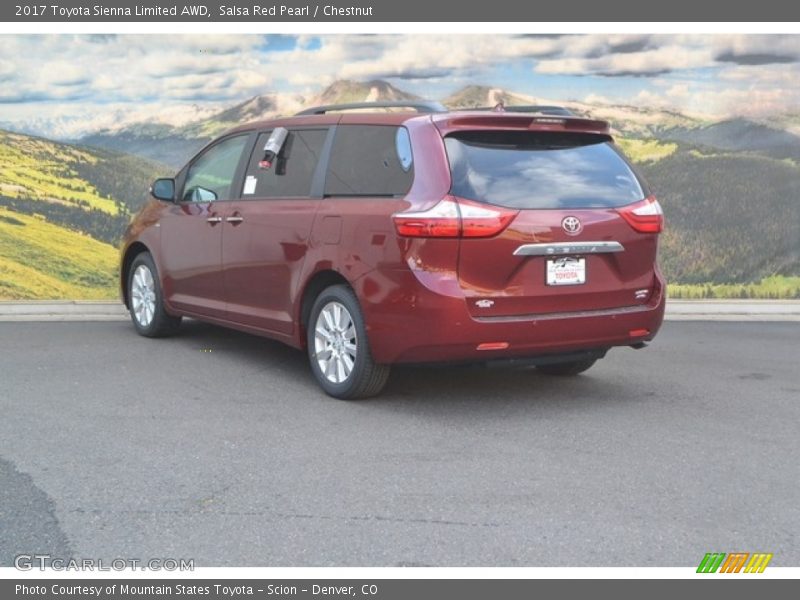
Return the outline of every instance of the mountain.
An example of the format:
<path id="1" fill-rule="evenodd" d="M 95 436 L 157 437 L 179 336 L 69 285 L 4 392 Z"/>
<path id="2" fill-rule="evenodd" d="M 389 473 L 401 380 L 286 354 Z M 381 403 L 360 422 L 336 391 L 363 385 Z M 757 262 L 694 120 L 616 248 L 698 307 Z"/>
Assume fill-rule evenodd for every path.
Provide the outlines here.
<path id="1" fill-rule="evenodd" d="M 572 110 L 575 114 L 609 121 L 615 133 L 636 137 L 648 137 L 661 134 L 664 130 L 682 127 L 689 129 L 703 123 L 699 119 L 671 110 L 608 103 L 603 101 L 595 102 L 583 102 L 572 100 L 562 100 L 533 96 L 489 86 L 468 85 L 442 100 L 443 104 L 452 109 L 465 109 L 494 106 L 501 101 L 508 110 L 513 110 L 514 105 L 560 105 Z"/>
<path id="2" fill-rule="evenodd" d="M 272 118 L 277 116 L 294 114 L 306 107 L 327 104 L 383 100 L 415 100 L 420 98 L 401 90 L 384 81 L 377 80 L 364 82 L 341 80 L 335 82 L 316 95 L 308 98 L 293 94 L 267 94 L 253 97 L 205 118 L 177 127 L 162 123 L 135 123 L 119 129 L 105 129 L 84 137 L 79 141 L 83 144 L 141 156 L 151 160 L 166 164 L 176 170 L 212 139 L 227 130 L 244 123 Z"/>
<path id="3" fill-rule="evenodd" d="M 445 106 L 452 109 L 465 109 L 493 107 L 502 102 L 507 107 L 515 105 L 533 105 L 542 103 L 533 97 L 487 86 L 470 85 L 461 89 L 441 101 Z"/>
<path id="4" fill-rule="evenodd" d="M 248 122 L 263 120 L 282 115 L 291 115 L 301 110 L 305 102 L 302 96 L 291 94 L 267 94 L 253 97 L 204 119 L 192 122 L 178 129 L 178 135 L 188 139 L 209 140 L 228 130 Z"/>
<path id="5" fill-rule="evenodd" d="M 319 94 L 308 99 L 304 104 L 308 106 L 313 106 L 359 102 L 388 101 L 421 100 L 419 96 L 400 90 L 389 83 L 381 80 L 374 80 L 362 82 L 347 80 L 339 80 L 330 85 Z"/>
<path id="6" fill-rule="evenodd" d="M 0 130 L 0 195 L 12 198 L 22 198 L 37 202 L 59 204 L 75 210 L 96 210 L 111 215 L 126 213 L 139 207 L 145 198 L 150 181 L 168 171 L 164 165 L 127 154 L 12 132 Z"/>
<path id="7" fill-rule="evenodd" d="M 738 118 L 693 128 L 677 127 L 664 130 L 661 134 L 662 138 L 687 142 L 691 144 L 729 151 L 749 151 L 761 153 L 779 159 L 800 159 L 800 135 L 742 118 Z"/>
<path id="8" fill-rule="evenodd" d="M 292 95 L 269 94 L 254 97 L 202 119 L 177 127 L 162 123 L 135 123 L 119 129 L 105 129 L 86 136 L 79 140 L 82 144 L 140 156 L 170 166 L 172 173 L 183 165 L 210 141 L 227 130 L 247 122 L 266 119 L 283 114 L 292 114 L 302 108 L 302 98 Z"/>
<path id="9" fill-rule="evenodd" d="M 113 132 L 142 123 L 163 125 L 176 128 L 211 117 L 222 108 L 218 103 L 201 105 L 195 104 L 185 104 L 162 106 L 156 112 L 149 107 L 138 108 L 129 106 L 110 107 L 104 106 L 102 111 L 89 110 L 77 115 L 61 115 L 43 112 L 18 122 L 0 121 L 0 129 L 2 129 L 64 141 L 76 140 L 101 131 Z"/>
<path id="10" fill-rule="evenodd" d="M 773 275 L 800 275 L 800 166 L 792 162 L 749 153 L 725 152 L 708 153 L 681 143 L 663 143 L 661 154 L 650 152 L 656 159 L 640 160 L 636 166 L 652 187 L 665 212 L 666 229 L 661 241 L 660 262 L 668 280 L 677 283 L 735 283 L 755 281 Z"/>
<path id="11" fill-rule="evenodd" d="M 144 199 L 149 183 L 156 177 L 169 171 L 163 165 L 126 154 L 0 130 L 0 195 L 9 198 L 25 199 L 43 204 L 57 204 L 73 210 L 98 211 L 112 216 L 127 213 L 138 208 Z"/>
<path id="12" fill-rule="evenodd" d="M 195 133 L 187 134 L 183 129 L 161 124 L 145 124 L 141 123 L 126 127 L 118 131 L 103 130 L 84 137 L 79 140 L 80 144 L 106 150 L 139 156 L 145 159 L 170 166 L 166 174 L 173 174 L 193 155 L 209 142 L 213 136 L 199 136 Z"/>
<path id="13" fill-rule="evenodd" d="M 145 200 L 149 183 L 156 177 L 169 172 L 169 168 L 137 157 L 110 151 L 63 143 L 32 136 L 0 130 L 0 206 L 22 214 L 38 215 L 50 222 L 101 241 L 116 244 L 133 211 L 137 210 Z"/>
<path id="14" fill-rule="evenodd" d="M 118 252 L 116 247 L 133 211 L 137 210 L 145 200 L 149 183 L 157 176 L 165 172 L 165 167 L 137 157 L 0 130 L 0 299 L 73 298 L 110 298 L 116 295 L 115 275 Z"/>
<path id="15" fill-rule="evenodd" d="M 800 110 L 795 109 L 784 112 L 773 114 L 754 119 L 757 122 L 774 129 L 784 130 L 796 135 L 800 135 Z"/>
<path id="16" fill-rule="evenodd" d="M 573 110 L 578 114 L 609 121 L 615 134 L 620 134 L 632 137 L 662 137 L 664 131 L 678 127 L 691 128 L 703 125 L 705 120 L 668 109 L 617 104 L 568 101 L 562 104 Z"/>
<path id="17" fill-rule="evenodd" d="M 419 96 L 409 93 L 381 80 L 360 81 L 338 80 L 317 94 L 306 96 L 272 93 L 256 96 L 204 118 L 177 127 L 164 123 L 136 123 L 121 128 L 105 129 L 80 139 L 83 144 L 137 155 L 169 165 L 176 170 L 213 138 L 226 130 L 247 122 L 292 114 L 311 106 L 371 101 L 386 101 L 421 100 Z M 610 104 L 555 100 L 532 96 L 491 86 L 469 85 L 455 92 L 441 101 L 452 109 L 464 109 L 493 106 L 500 102 L 511 109 L 514 105 L 553 104 L 566 106 L 577 114 L 610 120 L 616 134 L 632 137 L 661 136 L 664 131 L 689 131 L 705 123 L 698 119 L 670 110 Z"/>

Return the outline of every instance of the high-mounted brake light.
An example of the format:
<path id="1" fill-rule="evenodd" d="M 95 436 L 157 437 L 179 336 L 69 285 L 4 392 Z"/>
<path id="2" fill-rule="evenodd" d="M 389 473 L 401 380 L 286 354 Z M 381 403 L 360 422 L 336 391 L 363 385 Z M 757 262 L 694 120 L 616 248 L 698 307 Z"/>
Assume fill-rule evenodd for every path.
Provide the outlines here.
<path id="1" fill-rule="evenodd" d="M 663 230 L 664 220 L 662 208 L 654 196 L 650 196 L 641 201 L 618 209 L 618 213 L 623 217 L 634 230 L 641 233 L 659 233 Z"/>
<path id="2" fill-rule="evenodd" d="M 491 237 L 503 231 L 520 211 L 482 204 L 448 195 L 433 207 L 425 211 L 397 213 L 393 217 L 398 234 L 407 237 L 459 237 L 482 238 Z"/>
<path id="3" fill-rule="evenodd" d="M 563 125 L 566 123 L 565 119 L 554 118 L 550 117 L 536 117 L 533 119 L 533 123 L 546 124 L 554 124 Z"/>

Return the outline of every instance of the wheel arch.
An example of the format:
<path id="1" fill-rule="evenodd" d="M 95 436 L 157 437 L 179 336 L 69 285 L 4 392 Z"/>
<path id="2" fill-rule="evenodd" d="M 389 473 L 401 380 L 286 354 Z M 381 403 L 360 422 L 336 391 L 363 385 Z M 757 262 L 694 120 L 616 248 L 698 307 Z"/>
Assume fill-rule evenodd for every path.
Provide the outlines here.
<path id="1" fill-rule="evenodd" d="M 300 296 L 299 311 L 299 321 L 300 327 L 298 336 L 301 347 L 306 348 L 306 332 L 311 312 L 314 302 L 322 291 L 334 285 L 345 285 L 351 289 L 354 289 L 353 285 L 339 272 L 329 268 L 316 272 L 307 282 L 304 287 Z"/>
<path id="2" fill-rule="evenodd" d="M 130 307 L 129 302 L 128 282 L 131 265 L 137 256 L 145 252 L 150 252 L 149 248 L 141 241 L 134 242 L 126 249 L 121 262 L 120 277 L 120 286 L 124 305 L 128 308 Z"/>

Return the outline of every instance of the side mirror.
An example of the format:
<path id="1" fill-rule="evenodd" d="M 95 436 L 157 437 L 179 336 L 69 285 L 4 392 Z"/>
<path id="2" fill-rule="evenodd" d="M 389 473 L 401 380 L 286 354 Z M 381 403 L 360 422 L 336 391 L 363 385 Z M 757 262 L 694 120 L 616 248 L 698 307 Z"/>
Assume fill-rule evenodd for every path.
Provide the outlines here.
<path id="1" fill-rule="evenodd" d="M 160 178 L 153 182 L 150 188 L 151 195 L 157 199 L 170 202 L 174 202 L 175 198 L 175 180 L 171 178 Z"/>

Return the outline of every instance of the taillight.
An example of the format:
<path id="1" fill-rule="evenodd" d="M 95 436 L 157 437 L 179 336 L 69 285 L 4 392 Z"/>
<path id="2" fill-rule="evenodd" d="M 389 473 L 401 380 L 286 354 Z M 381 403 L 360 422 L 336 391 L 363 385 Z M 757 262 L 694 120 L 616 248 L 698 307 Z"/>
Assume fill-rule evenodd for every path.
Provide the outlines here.
<path id="1" fill-rule="evenodd" d="M 654 196 L 650 196 L 641 201 L 618 209 L 619 214 L 623 217 L 634 230 L 641 233 L 660 233 L 663 229 L 664 220 L 663 213 L 660 205 Z"/>
<path id="2" fill-rule="evenodd" d="M 491 237 L 503 231 L 518 213 L 518 211 L 479 203 L 450 196 L 447 196 L 433 207 L 425 211 L 397 213 L 393 217 L 398 234 L 408 237 L 461 237 L 480 238 Z"/>
<path id="3" fill-rule="evenodd" d="M 393 216 L 396 228 L 400 235 L 411 237 L 458 237 L 460 233 L 460 219 L 458 206 L 454 198 L 447 197 L 427 211 L 399 213 Z"/>
<path id="4" fill-rule="evenodd" d="M 477 238 L 494 236 L 503 231 L 517 215 L 519 211 L 458 199 L 461 217 L 462 236 Z"/>

